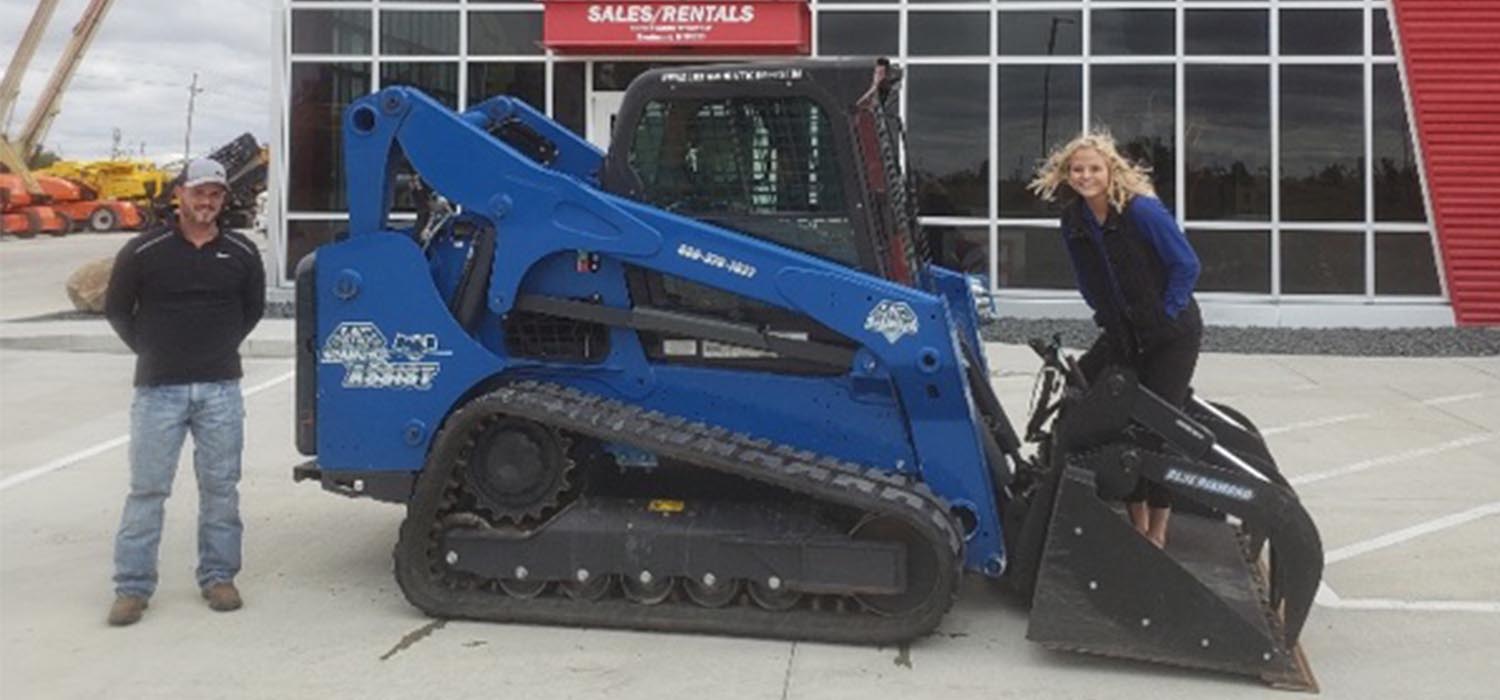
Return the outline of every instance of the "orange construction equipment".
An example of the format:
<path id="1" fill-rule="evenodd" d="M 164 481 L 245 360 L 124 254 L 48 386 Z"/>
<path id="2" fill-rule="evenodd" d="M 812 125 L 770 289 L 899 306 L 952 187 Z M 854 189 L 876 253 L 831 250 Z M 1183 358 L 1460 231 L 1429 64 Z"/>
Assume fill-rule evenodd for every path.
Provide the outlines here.
<path id="1" fill-rule="evenodd" d="M 29 163 L 58 112 L 62 94 L 87 50 L 112 0 L 90 0 L 40 98 L 16 139 L 0 133 L 0 163 L 9 174 L 0 176 L 1 215 L 0 232 L 29 237 L 44 232 L 61 235 L 85 221 L 92 230 L 111 230 L 122 227 L 138 227 L 144 222 L 140 211 L 130 204 L 98 199 L 93 191 L 67 180 L 36 175 L 29 169 Z M 0 82 L 0 124 L 6 123 L 17 102 L 22 74 L 33 55 L 59 0 L 39 0 L 35 11 Z"/>
<path id="2" fill-rule="evenodd" d="M 40 198 L 28 192 L 20 176 L 15 174 L 0 174 L 0 198 L 4 199 L 3 233 L 25 237 L 41 233 L 60 235 L 81 231 L 101 232 L 140 229 L 145 222 L 141 209 L 129 202 L 96 199 L 91 190 L 67 179 L 43 175 L 33 175 L 43 194 Z"/>
<path id="3" fill-rule="evenodd" d="M 59 212 L 49 206 L 35 202 L 17 175 L 0 173 L 0 232 L 24 238 L 33 237 L 40 233 L 62 235 L 68 232 L 69 224 Z"/>

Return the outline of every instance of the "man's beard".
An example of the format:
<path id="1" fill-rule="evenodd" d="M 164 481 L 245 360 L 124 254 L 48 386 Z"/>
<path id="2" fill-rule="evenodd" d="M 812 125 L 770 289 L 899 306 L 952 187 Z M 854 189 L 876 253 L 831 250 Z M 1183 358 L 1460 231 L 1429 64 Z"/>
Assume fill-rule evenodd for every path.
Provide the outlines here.
<path id="1" fill-rule="evenodd" d="M 202 210 L 198 209 L 190 209 L 188 213 L 191 222 L 197 225 L 206 226 L 213 223 L 217 217 L 217 211 L 213 209 Z"/>

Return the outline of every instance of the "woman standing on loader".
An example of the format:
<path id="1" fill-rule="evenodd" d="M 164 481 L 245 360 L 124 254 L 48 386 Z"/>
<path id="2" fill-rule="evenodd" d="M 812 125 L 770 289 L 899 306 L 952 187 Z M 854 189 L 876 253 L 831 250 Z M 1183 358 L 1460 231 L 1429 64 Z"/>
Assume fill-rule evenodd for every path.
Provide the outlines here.
<path id="1" fill-rule="evenodd" d="M 1028 188 L 1045 200 L 1053 202 L 1064 185 L 1074 193 L 1064 204 L 1060 227 L 1082 296 L 1094 312 L 1094 321 L 1104 331 L 1078 362 L 1086 378 L 1091 381 L 1107 366 L 1120 365 L 1136 371 L 1143 386 L 1179 408 L 1186 402 L 1201 343 L 1203 324 L 1193 292 L 1200 270 L 1200 263 L 1172 214 L 1156 196 L 1147 171 L 1121 157 L 1111 135 L 1098 130 L 1082 135 L 1051 153 Z M 1168 488 L 1141 480 L 1125 501 L 1133 526 L 1160 548 L 1165 546 L 1171 502 Z"/>

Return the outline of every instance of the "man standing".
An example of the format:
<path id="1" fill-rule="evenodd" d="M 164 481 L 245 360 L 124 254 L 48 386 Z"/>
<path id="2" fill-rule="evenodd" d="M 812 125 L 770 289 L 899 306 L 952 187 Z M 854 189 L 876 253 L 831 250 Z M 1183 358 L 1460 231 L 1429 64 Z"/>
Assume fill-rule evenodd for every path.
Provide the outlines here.
<path id="1" fill-rule="evenodd" d="M 264 314 L 265 273 L 257 247 L 241 234 L 220 230 L 216 222 L 226 200 L 227 182 L 223 165 L 207 158 L 190 161 L 176 192 L 179 203 L 177 219 L 129 241 L 118 254 L 106 294 L 106 314 L 115 331 L 137 355 L 131 411 L 130 487 L 114 549 L 116 598 L 107 617 L 111 625 L 128 625 L 138 621 L 156 587 L 158 552 L 165 508 L 187 432 L 194 438 L 193 462 L 199 490 L 197 583 L 213 611 L 232 611 L 243 605 L 233 581 L 240 568 L 242 529 L 238 506 L 244 413 L 239 384 L 242 373 L 238 347 Z"/>

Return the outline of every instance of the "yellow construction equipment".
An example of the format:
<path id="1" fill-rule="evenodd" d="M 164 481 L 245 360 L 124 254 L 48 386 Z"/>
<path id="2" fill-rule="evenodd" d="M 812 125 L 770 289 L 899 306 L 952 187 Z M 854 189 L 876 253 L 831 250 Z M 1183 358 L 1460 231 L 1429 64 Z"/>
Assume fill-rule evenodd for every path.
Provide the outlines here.
<path id="1" fill-rule="evenodd" d="M 174 176 L 148 160 L 126 159 L 112 159 L 92 161 L 60 161 L 36 172 L 72 180 L 93 190 L 99 198 L 125 200 L 145 207 L 160 194 L 168 191 Z"/>

